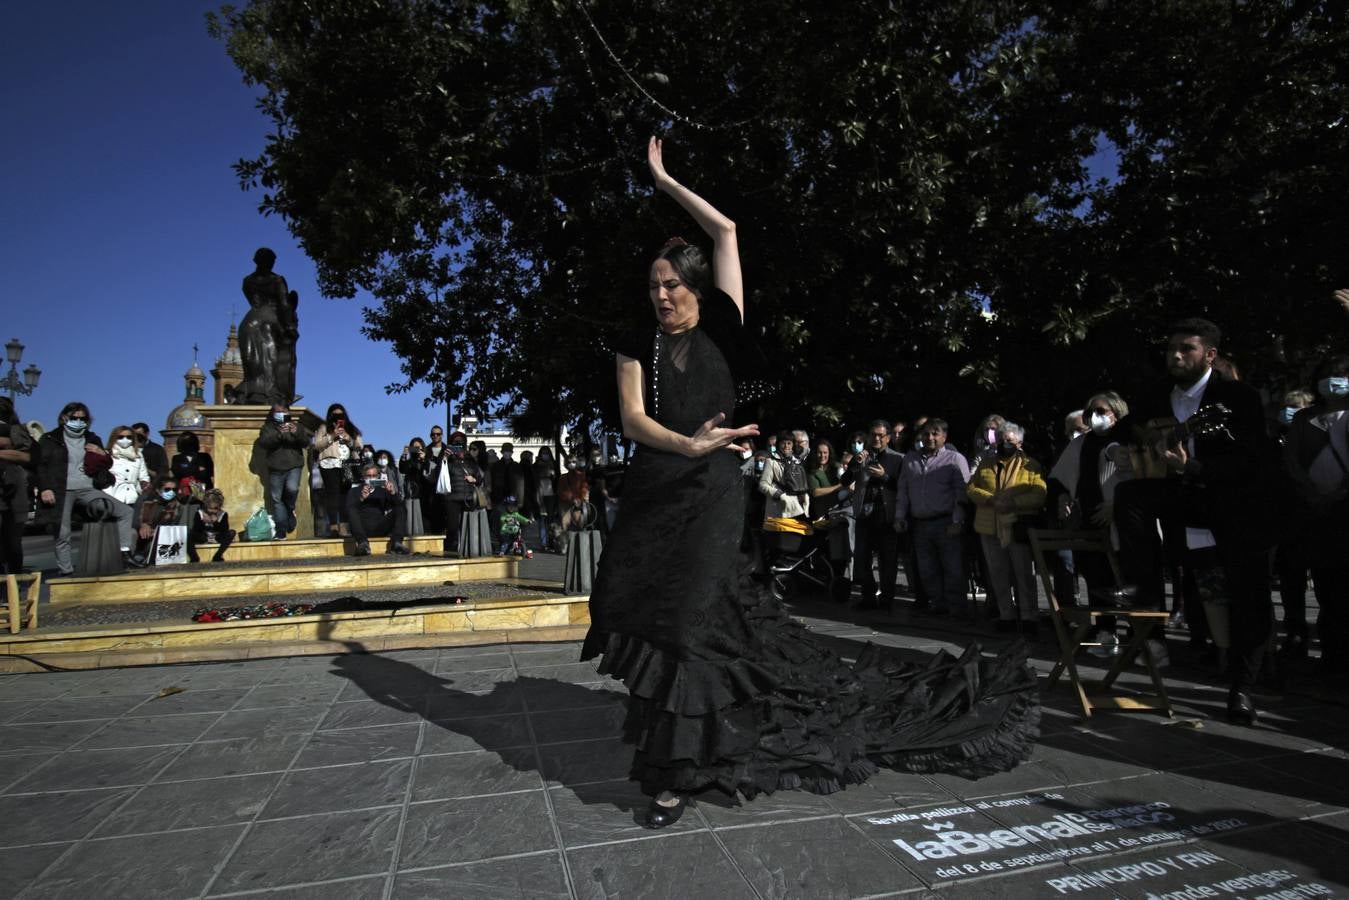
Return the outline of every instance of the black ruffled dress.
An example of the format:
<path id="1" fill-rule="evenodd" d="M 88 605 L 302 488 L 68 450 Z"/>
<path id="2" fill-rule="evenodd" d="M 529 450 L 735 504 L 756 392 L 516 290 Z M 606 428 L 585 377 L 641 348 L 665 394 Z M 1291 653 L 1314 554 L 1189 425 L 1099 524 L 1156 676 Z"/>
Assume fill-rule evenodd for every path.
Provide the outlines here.
<path id="1" fill-rule="evenodd" d="M 746 496 L 737 456 L 724 450 L 696 460 L 640 446 L 625 476 L 623 502 L 604 551 L 590 599 L 591 627 L 582 650 L 582 660 L 603 656 L 598 670 L 623 680 L 630 694 L 624 739 L 636 746 L 631 775 L 648 792 L 692 792 L 713 786 L 748 798 L 782 788 L 828 793 L 867 779 L 881 765 L 914 772 L 950 772 L 972 777 L 1012 768 L 1027 757 L 1038 733 L 1039 709 L 1035 677 L 1026 664 L 1024 644 L 994 659 L 972 645 L 959 659 L 942 652 L 920 666 L 902 663 L 870 643 L 849 665 L 788 616 L 767 590 L 743 575 L 740 542 Z M 704 299 L 698 327 L 683 335 L 657 337 L 654 327 L 619 343 L 618 352 L 642 361 L 648 387 L 647 412 L 666 427 L 688 435 L 720 411 L 733 418 L 738 392 L 761 390 L 761 357 L 742 329 L 738 311 L 728 296 L 718 292 Z"/>

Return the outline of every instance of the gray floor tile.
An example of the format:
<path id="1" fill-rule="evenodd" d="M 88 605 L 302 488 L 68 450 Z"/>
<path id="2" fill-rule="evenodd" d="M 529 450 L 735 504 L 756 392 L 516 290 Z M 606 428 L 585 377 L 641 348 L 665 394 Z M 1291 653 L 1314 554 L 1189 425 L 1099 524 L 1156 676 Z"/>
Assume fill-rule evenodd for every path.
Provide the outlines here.
<path id="1" fill-rule="evenodd" d="M 291 771 L 287 776 L 263 812 L 262 817 L 268 819 L 400 804 L 404 801 L 412 768 L 412 759 Z"/>
<path id="2" fill-rule="evenodd" d="M 39 704 L 14 720 L 15 724 L 27 724 L 43 722 L 70 722 L 91 719 L 108 719 L 117 717 L 148 700 L 147 694 L 103 697 L 64 698 Z"/>
<path id="3" fill-rule="evenodd" d="M 80 745 L 80 750 L 141 747 L 169 744 L 190 743 L 202 734 L 220 717 L 220 713 L 200 713 L 174 716 L 134 717 L 124 717 L 111 722 Z"/>
<path id="4" fill-rule="evenodd" d="M 559 646 L 516 646 L 512 648 L 512 655 L 518 668 L 573 664 L 580 662 L 580 644 Z"/>
<path id="5" fill-rule="evenodd" d="M 684 834 L 673 834 L 616 845 L 581 848 L 566 851 L 577 897 L 583 900 L 620 897 L 665 898 L 676 900 L 698 897 L 734 900 L 754 898 L 755 894 L 707 831 Z"/>
<path id="6" fill-rule="evenodd" d="M 1118 758 L 1103 742 L 1061 735 L 1053 735 L 1042 739 L 1034 748 L 1031 759 L 1008 772 L 997 773 L 973 780 L 951 775 L 935 774 L 927 776 L 936 784 L 949 790 L 956 796 L 968 799 L 1134 777 L 1148 774 L 1152 769 Z"/>
<path id="7" fill-rule="evenodd" d="M 394 900 L 441 900 L 448 897 L 457 900 L 501 900 L 505 898 L 519 898 L 523 900 L 542 900 L 570 898 L 560 857 L 556 852 L 539 855 L 473 863 L 464 865 L 401 873 L 396 878 L 393 894 Z"/>
<path id="8" fill-rule="evenodd" d="M 52 754 L 48 753 L 27 755 L 10 755 L 0 757 L 0 793 L 10 793 L 8 787 L 24 779 L 31 772 L 52 759 Z"/>
<path id="9" fill-rule="evenodd" d="M 1293 819 L 1349 810 L 1349 788 L 1345 780 L 1349 767 L 1341 761 L 1310 754 L 1298 754 L 1290 757 L 1281 757 L 1261 762 L 1229 763 L 1190 769 L 1183 775 L 1198 787 L 1241 804 Z"/>
<path id="10" fill-rule="evenodd" d="M 224 712 L 230 709 L 249 692 L 247 688 L 205 690 L 191 689 L 161 697 L 153 697 L 134 712 L 138 716 L 155 716 L 213 712 Z"/>
<path id="11" fill-rule="evenodd" d="M 76 683 L 86 680 L 81 673 L 32 673 L 26 674 L 0 676 L 0 700 L 46 700 L 56 698 L 69 693 Z"/>
<path id="12" fill-rule="evenodd" d="M 438 676 L 447 679 L 443 690 L 480 694 L 494 690 L 497 685 L 514 682 L 518 676 L 515 668 L 499 668 L 495 669 L 463 672 Z M 438 691 L 430 696 L 436 696 Z"/>
<path id="13" fill-rule="evenodd" d="M 387 878 L 384 874 L 299 886 L 291 886 L 253 892 L 243 895 L 249 900 L 379 900 L 383 897 Z"/>
<path id="14" fill-rule="evenodd" d="M 1299 885 L 1307 885 L 1308 891 L 1295 893 L 1300 896 L 1349 896 L 1349 848 L 1344 842 L 1344 835 L 1324 828 L 1318 818 L 1304 822 L 1280 824 L 1272 827 L 1212 836 L 1201 840 L 1197 847 L 1207 849 L 1253 873 L 1290 872 L 1295 878 L 1279 881 L 1261 891 L 1264 896 L 1290 896 L 1279 891 L 1292 891 Z M 1222 895 L 1256 894 L 1251 885 L 1246 890 L 1224 891 Z M 1311 885 L 1319 885 L 1325 890 L 1317 892 Z"/>
<path id="15" fill-rule="evenodd" d="M 420 701 L 412 700 L 407 702 L 414 704 L 411 708 L 401 708 L 373 700 L 362 700 L 336 703 L 328 709 L 320 724 L 320 730 L 327 731 L 341 729 L 416 723 L 423 718 Z"/>
<path id="16" fill-rule="evenodd" d="M 709 792 L 700 797 L 697 807 L 704 819 L 715 829 L 746 825 L 754 825 L 791 820 L 838 816 L 837 810 L 829 804 L 826 797 L 805 791 L 783 790 L 770 795 L 762 795 L 751 801 L 729 797 L 719 792 Z"/>
<path id="17" fill-rule="evenodd" d="M 154 779 L 157 774 L 185 749 L 185 745 L 172 745 L 165 747 L 71 751 L 52 760 L 11 787 L 11 793 L 72 790 L 145 784 Z"/>
<path id="18" fill-rule="evenodd" d="M 549 680 L 531 678 L 522 673 L 518 683 L 522 686 L 526 703 L 530 711 L 576 709 L 615 704 L 626 703 L 626 694 L 608 683 L 574 684 Z"/>
<path id="19" fill-rule="evenodd" d="M 0 897 L 14 898 L 51 864 L 69 848 L 70 844 L 53 844 L 42 846 L 0 849 Z"/>
<path id="20" fill-rule="evenodd" d="M 421 723 L 404 724 L 332 731 L 317 731 L 306 745 L 295 763 L 295 769 L 376 761 L 410 757 L 415 754 Z"/>
<path id="21" fill-rule="evenodd" d="M 326 679 L 294 684 L 276 684 L 260 685 L 254 688 L 236 704 L 235 709 L 266 709 L 302 706 L 320 706 L 332 703 L 343 684 L 335 680 Z"/>
<path id="22" fill-rule="evenodd" d="M 408 808 L 399 868 L 430 867 L 555 848 L 553 832 L 549 822 L 543 791 L 510 794 L 418 804 Z"/>
<path id="23" fill-rule="evenodd" d="M 517 658 L 517 666 L 522 677 L 537 678 L 573 684 L 586 684 L 610 681 L 596 671 L 596 661 L 584 662 L 575 662 L 567 664 L 536 667 L 520 667 L 520 662 Z"/>
<path id="24" fill-rule="evenodd" d="M 493 751 L 481 751 L 418 757 L 412 797 L 415 802 L 538 789 L 543 787 L 532 747 L 521 751 L 501 753 Z"/>
<path id="25" fill-rule="evenodd" d="M 228 712 L 202 736 L 202 740 L 222 740 L 242 737 L 269 740 L 285 735 L 311 732 L 327 713 L 328 708 L 323 706 L 309 706 L 278 709 L 241 710 Z"/>
<path id="26" fill-rule="evenodd" d="M 625 704 L 606 704 L 599 707 L 575 710 L 531 712 L 530 717 L 536 740 L 541 744 L 567 741 L 620 738 L 627 711 Z"/>
<path id="27" fill-rule="evenodd" d="M 182 829 L 186 828 L 247 823 L 257 816 L 282 776 L 278 773 L 260 775 L 238 776 L 177 783 L 153 784 L 145 788 L 126 805 L 100 825 L 94 837 L 106 837 Z"/>
<path id="28" fill-rule="evenodd" d="M 513 658 L 508 651 L 499 651 L 491 653 L 468 656 L 451 655 L 440 658 L 437 662 L 434 671 L 438 674 L 450 674 L 506 668 L 513 666 Z"/>
<path id="29" fill-rule="evenodd" d="M 565 787 L 594 782 L 619 780 L 628 777 L 633 757 L 633 748 L 617 739 L 540 746 L 539 751 L 542 773 L 549 785 L 560 785 Z"/>
<path id="30" fill-rule="evenodd" d="M 643 823 L 650 800 L 633 781 L 617 780 L 570 788 L 551 788 L 549 794 L 564 845 L 568 848 L 648 837 L 654 835 Z M 673 834 L 706 830 L 702 818 L 688 810 L 676 823 L 662 830 L 660 834 Z"/>
<path id="31" fill-rule="evenodd" d="M 40 701 L 26 700 L 8 700 L 0 701 L 0 725 L 6 724 L 18 717 L 40 705 Z"/>
<path id="32" fill-rule="evenodd" d="M 397 834 L 399 809 L 336 813 L 255 824 L 227 864 L 212 888 L 212 894 L 289 885 L 303 885 L 318 881 L 385 873 L 390 865 Z"/>
<path id="33" fill-rule="evenodd" d="M 204 889 L 214 871 L 226 857 L 242 830 L 241 826 L 172 832 L 150 836 L 129 837 L 87 842 L 47 871 L 28 891 L 26 896 L 57 899 L 86 900 L 91 897 L 179 898 L 195 896 Z"/>
<path id="34" fill-rule="evenodd" d="M 523 712 L 523 694 L 516 682 L 497 683 L 490 691 L 477 694 L 448 690 L 429 695 L 426 702 L 426 717 L 433 720 L 469 718 L 483 716 L 494 716 Z"/>
<path id="35" fill-rule="evenodd" d="M 107 724 L 106 720 L 87 720 L 89 721 L 0 726 L 0 755 L 11 754 L 25 754 L 39 752 L 60 752 L 78 743 Z"/>
<path id="36" fill-rule="evenodd" d="M 481 749 L 489 750 L 530 745 L 529 725 L 524 714 L 512 714 L 431 721 L 426 722 L 421 750 L 423 754 L 439 754 Z"/>
<path id="37" fill-rule="evenodd" d="M 49 841 L 69 841 L 83 837 L 135 793 L 135 788 L 114 789 L 21 795 L 0 797 L 0 846 L 11 846 Z"/>
<path id="38" fill-rule="evenodd" d="M 279 771 L 287 769 L 296 755 L 311 737 L 305 733 L 281 735 L 269 738 L 249 737 L 230 740 L 205 742 L 192 745 L 179 756 L 155 781 L 164 782 Z"/>
<path id="39" fill-rule="evenodd" d="M 841 817 L 813 821 L 728 830 L 719 835 L 731 855 L 762 897 L 783 900 L 787 898 L 848 898 L 886 893 L 922 885 L 919 880 Z"/>

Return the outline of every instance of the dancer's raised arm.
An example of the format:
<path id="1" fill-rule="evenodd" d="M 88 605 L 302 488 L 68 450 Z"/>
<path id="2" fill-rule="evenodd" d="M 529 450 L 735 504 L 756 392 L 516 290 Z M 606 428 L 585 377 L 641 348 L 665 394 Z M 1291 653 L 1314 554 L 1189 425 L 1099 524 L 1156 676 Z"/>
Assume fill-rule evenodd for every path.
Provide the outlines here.
<path id="1" fill-rule="evenodd" d="M 653 136 L 648 143 L 648 161 L 657 189 L 669 194 L 685 210 L 689 213 L 714 242 L 712 265 L 714 285 L 731 297 L 744 319 L 743 287 L 735 224 L 705 200 L 673 179 L 665 170 L 662 157 L 662 142 Z"/>

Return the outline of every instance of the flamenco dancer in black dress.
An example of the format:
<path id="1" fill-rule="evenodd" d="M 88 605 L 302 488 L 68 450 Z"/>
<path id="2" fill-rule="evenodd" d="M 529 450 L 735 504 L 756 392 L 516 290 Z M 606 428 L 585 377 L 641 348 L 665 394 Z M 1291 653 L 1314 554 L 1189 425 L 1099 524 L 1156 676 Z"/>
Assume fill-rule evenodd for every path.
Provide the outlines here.
<path id="1" fill-rule="evenodd" d="M 974 777 L 1011 768 L 1028 757 L 1040 721 L 1037 688 L 1021 644 L 994 660 L 969 647 L 959 659 L 942 652 L 923 665 L 905 664 L 869 643 L 852 665 L 839 658 L 788 616 L 768 592 L 741 575 L 740 538 L 745 499 L 737 452 L 758 426 L 733 424 L 736 401 L 760 389 L 763 358 L 742 327 L 744 299 L 735 225 L 703 199 L 671 178 L 663 167 L 661 142 L 652 137 L 647 156 L 657 188 L 674 198 L 715 242 L 712 267 L 698 247 L 672 240 L 650 266 L 649 290 L 657 325 L 625 339 L 615 348 L 623 432 L 640 445 L 625 477 L 623 504 L 600 563 L 590 601 L 592 624 L 581 659 L 603 656 L 598 670 L 621 679 L 631 693 L 624 738 L 636 746 L 631 775 L 653 799 L 645 817 L 648 827 L 659 828 L 679 820 L 691 794 L 713 787 L 750 799 L 783 788 L 828 793 L 865 780 L 882 765 L 913 772 L 948 772 Z"/>

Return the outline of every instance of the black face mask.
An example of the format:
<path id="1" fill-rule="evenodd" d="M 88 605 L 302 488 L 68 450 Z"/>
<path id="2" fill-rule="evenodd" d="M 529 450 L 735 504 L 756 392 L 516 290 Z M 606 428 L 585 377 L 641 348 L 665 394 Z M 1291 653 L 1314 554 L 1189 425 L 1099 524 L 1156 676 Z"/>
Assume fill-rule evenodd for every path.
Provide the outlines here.
<path id="1" fill-rule="evenodd" d="M 1001 442 L 997 445 L 997 456 L 1003 459 L 1007 459 L 1016 455 L 1018 448 L 1014 445 L 1009 443 Z"/>

